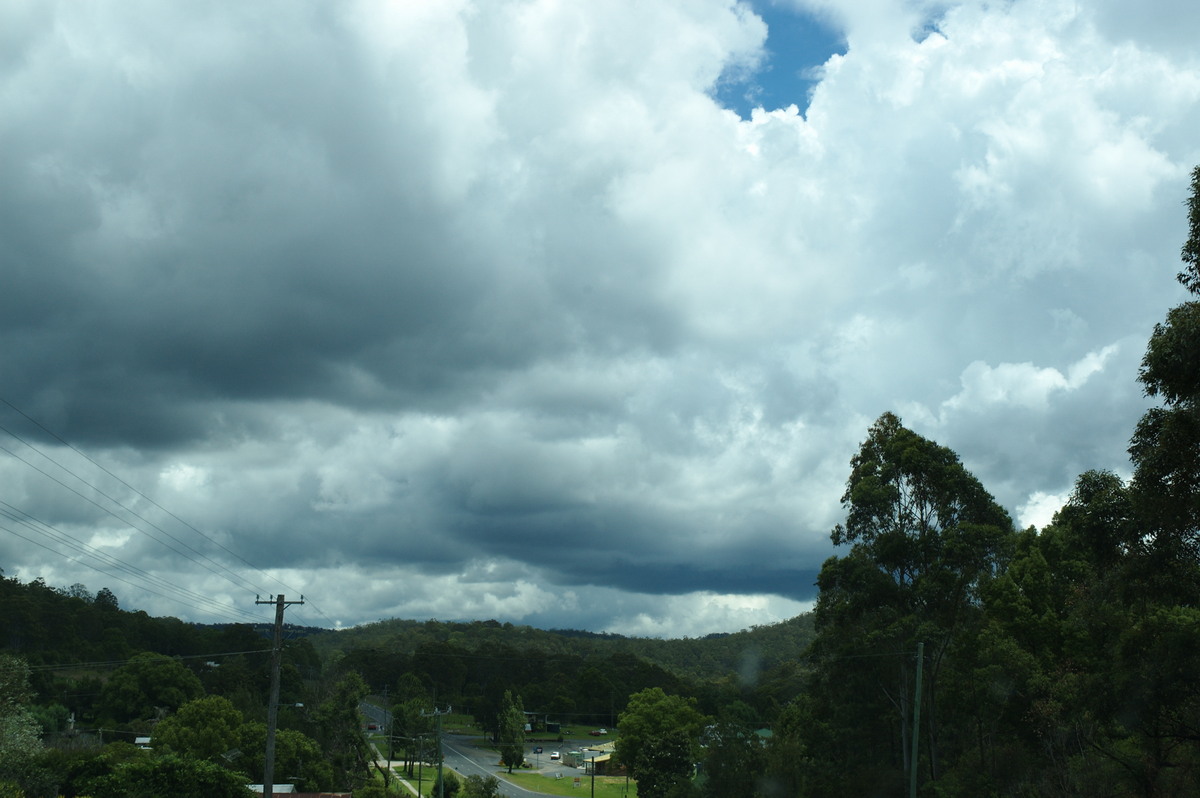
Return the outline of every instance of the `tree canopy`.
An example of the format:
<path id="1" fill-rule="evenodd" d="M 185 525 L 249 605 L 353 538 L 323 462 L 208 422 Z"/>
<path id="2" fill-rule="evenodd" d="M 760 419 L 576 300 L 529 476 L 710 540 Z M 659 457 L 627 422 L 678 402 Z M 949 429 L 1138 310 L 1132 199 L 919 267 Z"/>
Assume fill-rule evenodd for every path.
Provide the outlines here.
<path id="1" fill-rule="evenodd" d="M 520 696 L 514 698 L 511 691 L 505 690 L 498 720 L 498 739 L 501 758 L 511 774 L 514 767 L 520 767 L 524 762 L 526 718 Z"/>
<path id="2" fill-rule="evenodd" d="M 631 696 L 625 710 L 619 717 L 616 755 L 639 785 L 639 794 L 646 798 L 661 798 L 670 786 L 690 773 L 698 757 L 700 732 L 708 719 L 694 707 L 694 702 L 679 696 L 666 694 L 660 687 L 644 689 Z"/>

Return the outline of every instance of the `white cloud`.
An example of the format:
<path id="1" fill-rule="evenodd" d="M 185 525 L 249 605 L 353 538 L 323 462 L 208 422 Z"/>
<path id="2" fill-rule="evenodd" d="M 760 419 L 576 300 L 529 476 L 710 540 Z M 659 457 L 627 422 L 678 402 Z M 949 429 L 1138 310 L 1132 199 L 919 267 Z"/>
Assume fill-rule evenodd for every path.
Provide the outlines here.
<path id="1" fill-rule="evenodd" d="M 1040 491 L 1035 491 L 1024 504 L 1018 508 L 1015 518 L 1018 527 L 1023 529 L 1031 527 L 1041 529 L 1047 526 L 1052 521 L 1053 517 L 1065 504 L 1070 494 L 1066 493 L 1050 494 Z"/>
<path id="2" fill-rule="evenodd" d="M 585 617 L 612 630 L 716 629 L 790 611 L 810 600 L 855 447 L 879 413 L 895 409 L 917 430 L 956 450 L 1018 518 L 1039 518 L 1085 468 L 1117 468 L 1144 401 L 1133 378 L 1151 326 L 1173 303 L 1188 172 L 1200 158 L 1200 61 L 1169 15 L 1132 17 L 1116 2 L 800 2 L 844 31 L 849 49 L 825 61 L 806 110 L 761 108 L 744 121 L 711 98 L 718 77 L 763 63 L 765 26 L 743 6 L 720 0 L 652 3 L 456 2 L 273 3 L 201 10 L 156 4 L 131 15 L 117 3 L 0 10 L 0 31 L 20 30 L 19 47 L 0 56 L 0 176 L 7 188 L 0 213 L 7 290 L 0 300 L 8 398 L 238 555 L 317 594 L 331 580 L 371 585 L 360 605 L 331 612 L 344 624 L 394 613 L 455 617 L 491 613 L 558 626 L 601 599 L 612 611 Z M 4 461 L 6 499 L 72 528 L 114 530 L 121 525 L 15 462 Z M 64 574 L 55 555 L 6 540 L 6 559 Z M 122 551 L 156 566 L 178 557 L 137 533 Z M 135 503 L 138 497 L 82 463 L 74 467 Z"/>
<path id="3" fill-rule="evenodd" d="M 1090 352 L 1079 361 L 1070 365 L 1065 374 L 1057 369 L 1049 367 L 1038 367 L 1031 363 L 1003 363 L 993 368 L 980 361 L 972 362 L 961 376 L 962 391 L 944 402 L 942 407 L 948 411 L 986 412 L 990 405 L 1011 405 L 1030 410 L 1047 410 L 1056 394 L 1078 390 L 1090 379 L 1104 371 L 1105 363 L 1116 351 L 1116 346 L 1109 346 L 1098 352 Z"/>

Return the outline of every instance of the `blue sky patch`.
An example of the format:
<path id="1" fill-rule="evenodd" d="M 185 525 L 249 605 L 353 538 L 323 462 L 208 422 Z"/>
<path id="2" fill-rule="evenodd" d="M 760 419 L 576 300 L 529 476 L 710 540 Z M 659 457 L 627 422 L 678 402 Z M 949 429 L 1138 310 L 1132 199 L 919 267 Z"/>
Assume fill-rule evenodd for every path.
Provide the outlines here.
<path id="1" fill-rule="evenodd" d="M 722 76 L 714 92 L 715 99 L 724 107 L 734 111 L 744 118 L 749 118 L 754 107 L 772 110 L 795 104 L 803 112 L 807 109 L 811 90 L 816 82 L 814 72 L 834 54 L 847 52 L 844 36 L 825 21 L 809 13 L 767 0 L 759 0 L 749 4 L 768 26 L 767 55 L 757 71 L 731 71 Z"/>

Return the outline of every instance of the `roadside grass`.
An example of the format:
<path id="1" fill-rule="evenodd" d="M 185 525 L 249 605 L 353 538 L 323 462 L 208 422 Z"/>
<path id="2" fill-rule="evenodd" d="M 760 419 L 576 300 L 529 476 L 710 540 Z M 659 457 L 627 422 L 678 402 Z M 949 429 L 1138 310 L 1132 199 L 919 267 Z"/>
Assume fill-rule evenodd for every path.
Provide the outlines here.
<path id="1" fill-rule="evenodd" d="M 445 715 L 442 720 L 443 728 L 447 730 L 465 734 L 482 734 L 482 729 L 480 725 L 476 723 L 474 717 L 468 714 L 456 714 Z"/>
<path id="2" fill-rule="evenodd" d="M 575 798 L 590 798 L 592 794 L 591 776 L 579 776 L 579 785 L 575 787 L 575 778 L 570 776 L 555 778 L 536 773 L 513 772 L 510 776 L 505 770 L 495 774 L 503 780 L 507 780 L 528 790 L 552 795 L 571 796 Z M 596 776 L 595 781 L 595 798 L 636 798 L 636 783 L 632 779 L 627 782 L 625 776 Z"/>

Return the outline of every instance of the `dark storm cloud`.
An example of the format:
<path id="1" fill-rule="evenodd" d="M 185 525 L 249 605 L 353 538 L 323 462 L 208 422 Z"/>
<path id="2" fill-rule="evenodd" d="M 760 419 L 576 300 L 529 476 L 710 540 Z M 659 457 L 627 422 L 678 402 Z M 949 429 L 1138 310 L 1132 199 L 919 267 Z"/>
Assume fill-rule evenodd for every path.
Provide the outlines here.
<path id="1" fill-rule="evenodd" d="M 711 99 L 723 74 L 754 82 L 768 30 L 748 7 L 723 3 L 462 3 L 16 4 L 0 12 L 0 395 L 43 426 L 5 407 L 0 424 L 17 435 L 0 467 L 9 500 L 92 545 L 237 603 L 243 593 L 160 533 L 319 600 L 346 624 L 388 616 L 484 617 L 655 634 L 736 628 L 797 613 L 812 595 L 855 445 L 885 409 L 957 452 L 1020 521 L 1042 523 L 1082 469 L 1122 468 L 1125 442 L 1145 402 L 1133 379 L 1146 335 L 1177 296 L 1173 282 L 1197 109 L 1197 67 L 1172 33 L 1144 20 L 1119 37 L 1120 12 L 1018 2 L 997 9 L 969 1 L 940 8 L 937 31 L 915 42 L 908 32 L 926 20 L 906 4 L 798 3 L 847 46 L 802 80 L 807 109 L 762 109 L 740 119 Z M 0 553 L 22 576 L 99 583 L 65 557 L 9 535 Z M 356 603 L 323 587 L 350 582 L 359 589 Z"/>

